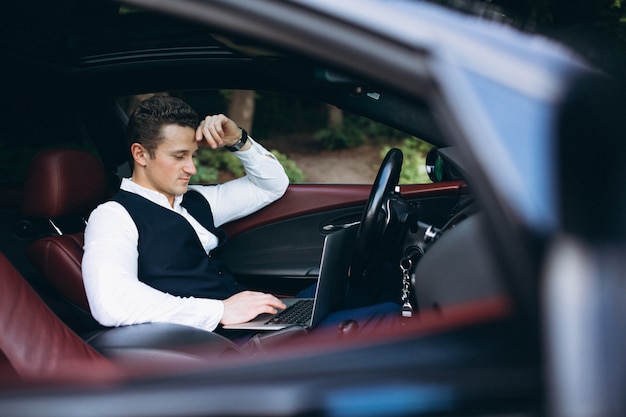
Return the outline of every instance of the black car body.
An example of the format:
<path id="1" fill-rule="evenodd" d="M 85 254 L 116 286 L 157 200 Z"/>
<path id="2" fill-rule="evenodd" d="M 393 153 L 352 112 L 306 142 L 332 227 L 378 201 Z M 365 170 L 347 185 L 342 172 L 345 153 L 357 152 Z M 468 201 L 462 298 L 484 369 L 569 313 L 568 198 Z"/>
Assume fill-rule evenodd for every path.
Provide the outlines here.
<path id="1" fill-rule="evenodd" d="M 275 92 L 322 101 L 389 125 L 438 147 L 430 156 L 446 173 L 429 184 L 400 184 L 399 196 L 411 208 L 397 216 L 412 221 L 397 228 L 387 222 L 385 239 L 395 251 L 417 246 L 424 253 L 410 273 L 416 314 L 403 325 L 367 335 L 338 335 L 335 328 L 293 338 L 246 356 L 228 356 L 173 368 L 156 361 L 151 372 L 98 376 L 98 368 L 80 364 L 71 375 L 7 379 L 0 394 L 0 412 L 3 416 L 238 415 L 619 415 L 623 401 L 623 279 L 622 252 L 624 213 L 620 187 L 623 147 L 619 139 L 618 90 L 608 79 L 567 49 L 549 40 L 421 2 L 387 1 L 254 1 L 130 0 L 126 2 L 76 1 L 45 2 L 32 0 L 6 6 L 0 36 L 4 122 L 2 149 L 7 156 L 23 142 L 42 147 L 80 144 L 98 155 L 112 183 L 129 171 L 123 133 L 127 117 L 116 98 L 161 91 L 237 89 Z M 230 238 L 223 251 L 235 274 L 249 286 L 290 295 L 315 280 L 322 245 L 329 226 L 351 224 L 366 219 L 363 213 L 370 196 L 371 184 L 291 184 L 284 197 L 264 210 L 225 226 Z M 94 328 L 51 289 L 24 255 L 25 248 L 49 230 L 47 220 L 23 212 L 21 180 L 9 169 L 3 184 L 1 249 L 66 324 L 81 335 Z M 598 146 L 583 154 L 583 142 L 591 138 Z M 599 161 L 603 168 L 589 170 L 583 166 Z M 133 325 L 121 338 L 133 339 Z M 173 339 L 167 328 L 158 338 Z"/>

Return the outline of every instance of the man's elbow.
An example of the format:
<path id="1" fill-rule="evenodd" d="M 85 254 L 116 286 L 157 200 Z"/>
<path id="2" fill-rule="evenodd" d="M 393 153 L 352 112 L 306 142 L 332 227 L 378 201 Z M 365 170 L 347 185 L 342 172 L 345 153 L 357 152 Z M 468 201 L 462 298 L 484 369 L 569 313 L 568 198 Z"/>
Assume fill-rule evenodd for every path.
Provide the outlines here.
<path id="1" fill-rule="evenodd" d="M 134 324 L 129 319 L 128 315 L 118 309 L 110 307 L 110 303 L 90 303 L 90 309 L 92 317 L 101 325 L 107 327 L 117 327 L 130 324 Z"/>
<path id="2" fill-rule="evenodd" d="M 288 188 L 290 182 L 288 176 L 285 174 L 282 179 L 280 183 L 280 187 L 278 187 L 277 193 L 277 197 L 276 199 L 280 198 L 284 195 Z"/>
<path id="3" fill-rule="evenodd" d="M 120 321 L 115 315 L 103 308 L 95 308 L 90 306 L 91 308 L 91 313 L 94 319 L 101 325 L 107 327 L 117 327 L 121 325 Z"/>

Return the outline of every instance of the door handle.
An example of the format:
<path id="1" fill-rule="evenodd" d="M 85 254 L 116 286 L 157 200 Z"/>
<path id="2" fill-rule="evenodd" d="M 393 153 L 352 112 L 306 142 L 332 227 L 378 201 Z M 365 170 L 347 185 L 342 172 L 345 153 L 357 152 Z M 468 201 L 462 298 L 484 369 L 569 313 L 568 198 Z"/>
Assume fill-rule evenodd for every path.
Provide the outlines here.
<path id="1" fill-rule="evenodd" d="M 346 229 L 356 225 L 360 224 L 360 221 L 356 221 L 354 222 L 342 224 L 328 224 L 323 226 L 322 229 L 325 232 L 333 232 L 339 230 Z"/>

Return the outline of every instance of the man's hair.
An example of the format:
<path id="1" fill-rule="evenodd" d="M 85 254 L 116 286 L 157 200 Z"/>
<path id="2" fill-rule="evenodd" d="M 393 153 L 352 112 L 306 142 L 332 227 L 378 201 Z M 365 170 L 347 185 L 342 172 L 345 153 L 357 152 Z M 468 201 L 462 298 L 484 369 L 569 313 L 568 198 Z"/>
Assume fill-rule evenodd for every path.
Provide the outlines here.
<path id="1" fill-rule="evenodd" d="M 147 150 L 152 158 L 160 142 L 164 139 L 162 136 L 162 127 L 172 124 L 178 125 L 184 127 L 189 127 L 195 130 L 199 123 L 198 113 L 190 106 L 182 100 L 178 98 L 169 96 L 153 96 L 141 102 L 133 112 L 130 117 L 127 128 L 127 139 L 129 146 L 134 143 L 139 143 Z"/>

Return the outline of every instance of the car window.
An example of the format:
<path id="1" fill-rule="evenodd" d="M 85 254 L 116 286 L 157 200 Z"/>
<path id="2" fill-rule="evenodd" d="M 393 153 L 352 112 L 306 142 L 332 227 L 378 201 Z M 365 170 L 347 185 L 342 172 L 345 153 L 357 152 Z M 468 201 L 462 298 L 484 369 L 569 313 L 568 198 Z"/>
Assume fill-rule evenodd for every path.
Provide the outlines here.
<path id="1" fill-rule="evenodd" d="M 415 137 L 383 124 L 326 104 L 279 93 L 237 90 L 154 93 L 175 95 L 189 103 L 202 115 L 220 113 L 227 114 L 280 159 L 292 183 L 361 184 L 372 184 L 385 153 L 393 146 L 404 151 L 404 163 L 400 181 L 404 184 L 431 183 L 425 169 L 425 157 L 431 145 Z M 191 181 L 204 184 L 220 182 L 243 175 L 243 169 L 235 156 L 225 151 L 216 152 L 202 147 L 198 154 L 198 173 Z M 130 114 L 138 102 L 148 95 L 118 97 L 119 104 Z"/>

